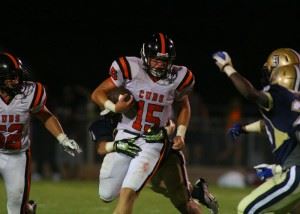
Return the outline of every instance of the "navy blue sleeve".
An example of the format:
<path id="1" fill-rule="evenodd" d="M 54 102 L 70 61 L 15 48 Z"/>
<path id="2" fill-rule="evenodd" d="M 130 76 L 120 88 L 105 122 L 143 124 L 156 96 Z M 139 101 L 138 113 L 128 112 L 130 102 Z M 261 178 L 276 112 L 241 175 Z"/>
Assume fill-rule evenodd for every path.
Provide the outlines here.
<path id="1" fill-rule="evenodd" d="M 267 117 L 269 121 L 271 121 L 273 125 L 271 126 L 274 126 L 281 131 L 288 133 L 291 133 L 294 128 L 293 125 L 295 121 L 298 117 L 299 116 L 299 112 L 295 111 L 292 110 L 292 104 L 295 100 L 295 94 L 285 88 L 282 87 L 278 85 L 271 85 L 270 90 L 268 91 L 271 95 L 273 100 L 273 106 L 271 110 L 269 111 L 262 110 L 263 114 Z"/>
<path id="2" fill-rule="evenodd" d="M 273 107 L 276 108 L 281 108 L 289 107 L 291 103 L 291 102 L 294 98 L 293 94 L 289 91 L 281 86 L 277 85 L 272 85 L 270 88 L 269 92 L 271 95 L 273 99 Z M 288 109 L 290 108 L 286 108 Z"/>
<path id="3" fill-rule="evenodd" d="M 91 139 L 94 143 L 101 141 L 113 141 L 113 132 L 115 128 L 115 123 L 114 125 L 111 121 L 104 118 L 100 118 L 92 123 L 89 128 L 89 131 Z"/>

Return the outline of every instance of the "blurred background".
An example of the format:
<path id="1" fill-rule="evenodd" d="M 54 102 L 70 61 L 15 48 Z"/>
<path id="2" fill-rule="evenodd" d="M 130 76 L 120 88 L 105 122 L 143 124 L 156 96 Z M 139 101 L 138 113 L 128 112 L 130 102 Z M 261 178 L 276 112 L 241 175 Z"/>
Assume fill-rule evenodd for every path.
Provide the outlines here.
<path id="1" fill-rule="evenodd" d="M 138 56 L 143 40 L 153 32 L 161 31 L 167 33 L 174 40 L 177 51 L 176 64 L 185 65 L 193 71 L 196 79 L 195 91 L 191 96 L 192 112 L 192 120 L 187 135 L 186 157 L 191 176 L 203 175 L 215 181 L 218 176 L 230 170 L 247 173 L 253 165 L 272 160 L 266 136 L 252 134 L 243 136 L 238 142 L 233 143 L 227 136 L 227 129 L 236 121 L 250 122 L 256 120 L 259 116 L 256 106 L 250 103 L 239 95 L 225 75 L 220 73 L 212 60 L 211 55 L 218 50 L 226 50 L 231 54 L 235 67 L 260 90 L 261 68 L 269 53 L 276 48 L 287 47 L 300 51 L 299 25 L 300 15 L 298 1 L 269 1 L 226 0 L 222 1 L 208 0 L 190 1 L 164 0 L 141 0 L 137 2 L 113 0 L 108 2 L 84 1 L 39 1 L 3 2 L 1 6 L 0 33 L 0 49 L 11 51 L 18 55 L 29 69 L 32 79 L 42 82 L 46 86 L 48 94 L 48 106 L 59 118 L 69 136 L 77 140 L 84 149 L 84 153 L 77 158 L 70 157 L 61 150 L 50 135 L 37 123 L 33 120 L 33 150 L 34 166 L 33 179 L 51 178 L 55 180 L 66 179 L 97 179 L 101 158 L 96 155 L 94 147 L 88 136 L 87 128 L 92 121 L 97 118 L 98 110 L 90 100 L 90 93 L 101 81 L 108 77 L 108 70 L 113 60 L 121 55 Z"/>

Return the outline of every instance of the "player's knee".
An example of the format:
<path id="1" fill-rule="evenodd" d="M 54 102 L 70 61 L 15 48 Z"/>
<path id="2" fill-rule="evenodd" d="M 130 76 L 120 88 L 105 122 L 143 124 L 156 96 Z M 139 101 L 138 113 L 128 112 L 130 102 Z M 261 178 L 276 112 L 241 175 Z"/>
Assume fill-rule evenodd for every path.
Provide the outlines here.
<path id="1" fill-rule="evenodd" d="M 110 203 L 114 200 L 112 199 L 110 199 L 110 200 L 106 198 L 105 199 L 100 197 L 100 200 L 101 198 L 102 202 L 106 203 Z"/>
<path id="2" fill-rule="evenodd" d="M 114 199 L 112 196 L 108 195 L 99 195 L 99 197 L 103 202 L 108 203 L 112 202 Z"/>
<path id="3" fill-rule="evenodd" d="M 98 193 L 101 200 L 105 202 L 110 202 L 112 201 L 119 196 L 120 189 L 118 188 L 112 188 L 111 186 L 105 185 L 100 185 L 99 187 L 99 191 Z"/>
<path id="4" fill-rule="evenodd" d="M 102 201 L 106 203 L 112 202 L 117 196 L 117 195 L 112 193 L 112 192 L 103 191 L 99 191 L 99 196 Z"/>

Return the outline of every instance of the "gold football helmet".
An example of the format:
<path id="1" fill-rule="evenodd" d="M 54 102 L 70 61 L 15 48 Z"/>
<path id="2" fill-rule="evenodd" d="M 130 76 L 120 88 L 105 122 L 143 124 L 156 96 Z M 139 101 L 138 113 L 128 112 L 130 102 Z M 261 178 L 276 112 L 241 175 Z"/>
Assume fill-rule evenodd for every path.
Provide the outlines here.
<path id="1" fill-rule="evenodd" d="M 280 48 L 275 50 L 268 56 L 267 60 L 264 65 L 265 70 L 270 74 L 268 75 L 270 75 L 273 69 L 277 67 L 294 64 L 300 64 L 300 56 L 298 52 L 290 48 Z"/>
<path id="2" fill-rule="evenodd" d="M 281 86 L 293 91 L 299 91 L 300 79 L 300 74 L 299 65 L 285 65 L 287 66 L 283 66 L 275 68 L 274 68 L 271 74 L 270 81 L 271 84 L 276 84 L 281 85 Z"/>

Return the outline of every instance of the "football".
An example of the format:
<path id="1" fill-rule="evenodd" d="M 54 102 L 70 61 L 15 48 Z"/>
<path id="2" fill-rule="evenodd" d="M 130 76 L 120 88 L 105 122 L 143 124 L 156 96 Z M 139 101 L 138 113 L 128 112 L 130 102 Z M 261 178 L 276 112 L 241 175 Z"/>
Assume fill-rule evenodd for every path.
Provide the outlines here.
<path id="1" fill-rule="evenodd" d="M 128 101 L 130 99 L 130 95 L 132 95 L 132 93 L 127 89 L 123 87 L 119 87 L 113 90 L 108 94 L 108 98 L 113 102 L 116 103 L 119 99 L 121 94 L 122 95 L 128 94 L 128 95 L 125 99 L 125 101 Z M 123 115 L 130 119 L 132 119 L 136 116 L 137 112 L 137 102 L 134 100 L 133 99 L 134 104 L 132 108 L 131 108 L 127 111 L 123 113 Z"/>

